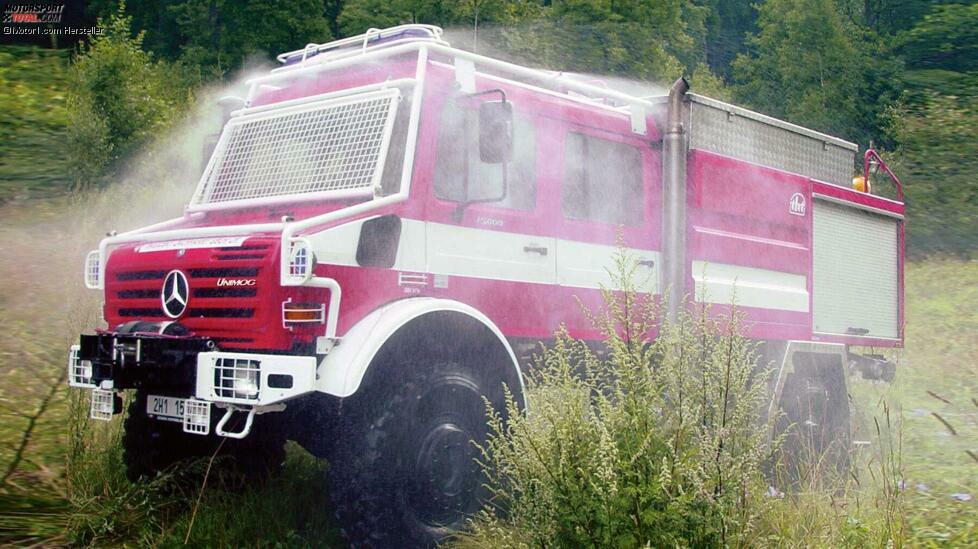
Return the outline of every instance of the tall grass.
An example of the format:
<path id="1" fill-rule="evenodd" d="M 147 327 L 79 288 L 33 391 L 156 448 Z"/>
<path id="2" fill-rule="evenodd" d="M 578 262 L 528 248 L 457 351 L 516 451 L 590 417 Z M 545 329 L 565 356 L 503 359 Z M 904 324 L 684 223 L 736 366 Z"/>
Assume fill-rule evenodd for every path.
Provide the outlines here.
<path id="1" fill-rule="evenodd" d="M 67 472 L 68 499 L 70 504 L 65 537 L 72 543 L 81 546 L 136 544 L 140 546 L 259 547 L 334 547 L 339 539 L 327 500 L 326 463 L 316 459 L 297 446 L 290 446 L 283 472 L 264 482 L 243 486 L 240 478 L 217 474 L 207 474 L 212 466 L 220 467 L 223 457 L 220 453 L 177 465 L 151 478 L 132 483 L 126 478 L 122 447 L 123 422 L 118 420 L 108 423 L 92 421 L 87 418 L 87 398 L 72 396 Z"/>
<path id="2" fill-rule="evenodd" d="M 493 414 L 489 439 L 482 449 L 482 462 L 493 497 L 454 543 L 462 547 L 837 547 L 842 546 L 901 547 L 906 533 L 902 498 L 899 437 L 884 408 L 864 477 L 824 465 L 832 456 L 808 454 L 803 485 L 779 475 L 781 438 L 771 431 L 778 417 L 767 417 L 769 367 L 758 363 L 755 346 L 742 335 L 743 319 L 736 309 L 724 314 L 688 304 L 676 319 L 663 321 L 657 303 L 635 289 L 633 261 L 620 251 L 612 277 L 616 290 L 604 291 L 605 309 L 589 314 L 605 340 L 600 349 L 558 331 L 553 347 L 543 349 L 527 380 L 528 414 L 518 414 L 516 401 L 510 397 L 508 424 Z"/>
<path id="3" fill-rule="evenodd" d="M 511 398 L 508 424 L 492 416 L 491 435 L 483 451 L 483 464 L 495 497 L 472 524 L 472 532 L 459 538 L 463 545 L 520 547 L 529 546 L 752 546 L 755 526 L 765 488 L 762 467 L 777 443 L 768 443 L 768 430 L 758 423 L 767 388 L 768 368 L 756 366 L 753 345 L 740 335 L 740 314 L 715 315 L 707 308 L 682 313 L 674 322 L 662 322 L 659 306 L 646 294 L 635 291 L 634 261 L 621 250 L 616 257 L 615 290 L 604 290 L 605 310 L 588 313 L 604 337 L 605 353 L 560 331 L 553 347 L 544 350 L 527 382 L 529 414 L 519 415 Z"/>
<path id="4" fill-rule="evenodd" d="M 884 400 L 879 405 L 879 415 L 872 418 L 875 429 L 872 444 L 863 452 L 858 448 L 851 450 L 850 467 L 842 471 L 823 465 L 829 457 L 808 452 L 799 464 L 805 483 L 786 493 L 772 489 L 772 497 L 763 502 L 756 529 L 756 537 L 759 545 L 782 547 L 903 547 L 908 545 L 909 535 L 905 516 L 907 511 L 903 487 L 902 451 L 899 426 L 893 422 L 891 410 Z"/>

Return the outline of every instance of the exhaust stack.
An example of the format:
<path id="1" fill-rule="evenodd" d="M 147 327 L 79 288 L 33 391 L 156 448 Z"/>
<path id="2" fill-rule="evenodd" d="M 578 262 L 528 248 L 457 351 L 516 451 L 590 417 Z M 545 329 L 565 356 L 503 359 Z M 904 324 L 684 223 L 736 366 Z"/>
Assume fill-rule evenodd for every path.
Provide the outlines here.
<path id="1" fill-rule="evenodd" d="M 663 213 L 662 218 L 663 252 L 662 287 L 666 289 L 667 309 L 667 319 L 672 322 L 677 318 L 680 305 L 684 297 L 685 283 L 686 244 L 685 240 L 686 180 L 686 164 L 687 138 L 682 119 L 683 100 L 690 86 L 684 77 L 680 77 L 670 88 L 668 102 L 667 123 L 663 139 Z"/>

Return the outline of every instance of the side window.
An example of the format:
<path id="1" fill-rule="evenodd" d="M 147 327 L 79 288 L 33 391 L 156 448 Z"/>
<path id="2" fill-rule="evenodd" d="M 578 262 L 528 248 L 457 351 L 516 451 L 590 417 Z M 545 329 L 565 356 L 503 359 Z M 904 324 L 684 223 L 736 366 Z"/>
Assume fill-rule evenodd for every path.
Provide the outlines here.
<path id="1" fill-rule="evenodd" d="M 565 147 L 565 176 L 562 200 L 562 211 L 566 217 L 630 226 L 639 225 L 642 221 L 643 204 L 642 165 L 641 151 L 633 146 L 577 133 L 568 133 Z"/>
<path id="2" fill-rule="evenodd" d="M 435 196 L 441 199 L 461 202 L 467 196 L 470 201 L 488 201 L 499 196 L 502 188 L 504 166 L 506 170 L 506 190 L 504 199 L 488 202 L 497 207 L 526 210 L 532 209 L 535 204 L 536 179 L 535 175 L 536 153 L 534 129 L 531 122 L 518 114 L 514 114 L 514 148 L 512 160 L 505 164 L 488 164 L 481 161 L 479 151 L 479 114 L 477 101 L 466 101 L 462 99 L 448 99 L 442 112 L 437 139 L 435 174 L 433 181 Z"/>

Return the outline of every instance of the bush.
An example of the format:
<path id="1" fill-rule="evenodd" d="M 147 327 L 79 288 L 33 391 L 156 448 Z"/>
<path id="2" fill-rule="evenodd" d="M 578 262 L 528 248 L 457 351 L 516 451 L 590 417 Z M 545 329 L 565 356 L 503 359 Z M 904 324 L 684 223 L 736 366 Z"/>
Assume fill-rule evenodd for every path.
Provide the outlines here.
<path id="1" fill-rule="evenodd" d="M 131 35 L 131 19 L 124 14 L 124 4 L 120 4 L 118 12 L 106 20 L 98 21 L 105 33 L 92 38 L 71 69 L 68 100 L 68 155 L 71 174 L 76 189 L 100 185 L 108 172 L 122 167 L 125 160 L 142 146 L 163 133 L 190 105 L 192 97 L 189 81 L 180 66 L 154 60 L 151 54 L 141 50 L 143 34 Z"/>
<path id="2" fill-rule="evenodd" d="M 978 134 L 978 99 L 971 97 L 958 98 L 928 93 L 919 104 L 911 104 L 891 112 L 891 130 L 898 142 L 893 169 L 903 180 L 907 207 L 907 249 L 912 256 L 919 257 L 935 254 L 953 254 L 965 258 L 974 257 L 976 248 L 974 228 L 978 220 L 978 188 L 975 184 L 975 175 L 978 171 L 978 159 L 973 150 Z M 887 188 L 888 181 L 881 188 Z"/>
<path id="3" fill-rule="evenodd" d="M 462 545 L 493 547 L 668 546 L 742 546 L 751 544 L 752 526 L 764 488 L 762 466 L 772 449 L 759 417 L 766 395 L 766 369 L 757 369 L 753 345 L 740 335 L 740 314 L 713 315 L 706 307 L 680 314 L 674 322 L 662 322 L 655 340 L 650 337 L 660 323 L 659 309 L 648 295 L 635 290 L 633 260 L 619 251 L 614 279 L 620 291 L 604 290 L 605 310 L 590 315 L 605 340 L 601 351 L 560 331 L 552 348 L 545 349 L 527 380 L 528 414 L 519 414 L 515 400 L 509 398 L 509 422 L 504 424 L 498 414 L 491 417 L 491 435 L 483 452 L 483 463 L 494 497 L 473 522 L 471 531 L 457 540 Z"/>

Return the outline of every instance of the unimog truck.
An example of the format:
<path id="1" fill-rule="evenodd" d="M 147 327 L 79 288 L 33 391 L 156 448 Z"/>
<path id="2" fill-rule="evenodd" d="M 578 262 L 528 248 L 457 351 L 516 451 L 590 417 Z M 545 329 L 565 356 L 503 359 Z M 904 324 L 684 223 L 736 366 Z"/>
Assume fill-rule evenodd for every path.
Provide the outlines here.
<path id="1" fill-rule="evenodd" d="M 180 218 L 105 238 L 85 259 L 85 285 L 104 294 L 104 328 L 81 336 L 68 357 L 69 383 L 91 393 L 91 418 L 108 421 L 122 412 L 122 392 L 131 392 L 125 428 L 125 458 L 131 479 L 213 451 L 220 440 L 247 473 L 261 474 L 281 463 L 286 438 L 329 460 L 332 496 L 343 530 L 354 543 L 381 546 L 428 546 L 461 526 L 485 495 L 474 444 L 487 436 L 484 399 L 501 409 L 506 386 L 526 408 L 521 373 L 534 348 L 564 325 L 573 338 L 600 339 L 579 304 L 598 308 L 619 237 L 655 295 L 675 314 L 687 295 L 721 314 L 735 305 L 746 317 L 746 336 L 760 342 L 764 360 L 775 365 L 771 402 L 795 425 L 820 425 L 815 444 L 849 440 L 846 376 L 854 368 L 869 376 L 889 377 L 893 367 L 878 357 L 853 354 L 852 346 L 900 347 L 903 340 L 904 203 L 897 178 L 890 198 L 867 191 L 870 175 L 887 167 L 871 148 L 856 169 L 858 145 L 693 93 L 682 78 L 664 95 L 638 96 L 572 75 L 534 69 L 453 48 L 434 25 L 403 25 L 278 55 L 281 66 L 249 81 L 247 95 L 223 100 L 229 113 L 186 211 Z"/>

